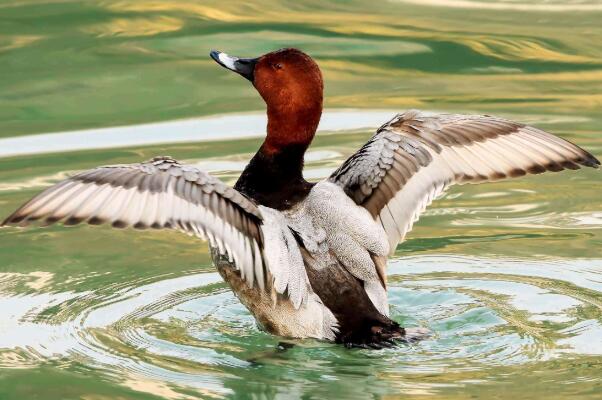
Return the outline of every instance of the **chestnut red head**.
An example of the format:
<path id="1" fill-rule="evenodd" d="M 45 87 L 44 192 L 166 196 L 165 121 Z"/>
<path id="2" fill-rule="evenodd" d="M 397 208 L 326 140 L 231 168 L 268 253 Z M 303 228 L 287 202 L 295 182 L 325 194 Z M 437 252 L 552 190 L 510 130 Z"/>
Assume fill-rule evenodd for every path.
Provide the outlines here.
<path id="1" fill-rule="evenodd" d="M 313 138 L 319 122 L 322 110 L 323 92 L 323 80 L 318 66 L 308 55 L 297 49 L 287 48 L 271 52 L 257 58 L 243 58 L 233 57 L 221 52 L 215 51 L 210 52 L 211 57 L 222 66 L 239 74 L 251 81 L 266 103 L 268 116 L 268 133 L 263 149 L 270 153 L 291 145 L 308 146 Z"/>

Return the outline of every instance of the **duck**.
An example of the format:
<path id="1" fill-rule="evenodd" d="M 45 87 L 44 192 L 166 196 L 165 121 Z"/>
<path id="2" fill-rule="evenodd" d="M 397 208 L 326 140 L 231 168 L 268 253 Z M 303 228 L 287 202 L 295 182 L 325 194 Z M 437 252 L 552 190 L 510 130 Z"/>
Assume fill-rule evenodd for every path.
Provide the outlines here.
<path id="1" fill-rule="evenodd" d="M 213 264 L 241 302 L 255 318 L 259 328 L 278 337 L 332 341 L 349 346 L 377 347 L 406 339 L 410 333 L 391 318 L 387 295 L 387 261 L 429 204 L 453 184 L 488 182 L 546 172 L 600 166 L 600 162 L 589 152 L 566 140 L 526 124 L 488 115 L 439 114 L 415 110 L 401 112 L 378 128 L 372 137 L 328 177 L 318 182 L 309 182 L 303 177 L 304 156 L 316 134 L 322 113 L 324 85 L 320 68 L 310 56 L 296 48 L 283 48 L 255 58 L 241 58 L 211 50 L 210 57 L 221 66 L 249 80 L 267 105 L 267 134 L 233 187 L 203 171 L 164 155 L 140 163 L 104 166 L 81 172 L 42 191 L 5 219 L 2 224 L 22 227 L 35 222 L 42 225 L 108 224 L 116 228 L 171 229 L 208 241 Z"/>

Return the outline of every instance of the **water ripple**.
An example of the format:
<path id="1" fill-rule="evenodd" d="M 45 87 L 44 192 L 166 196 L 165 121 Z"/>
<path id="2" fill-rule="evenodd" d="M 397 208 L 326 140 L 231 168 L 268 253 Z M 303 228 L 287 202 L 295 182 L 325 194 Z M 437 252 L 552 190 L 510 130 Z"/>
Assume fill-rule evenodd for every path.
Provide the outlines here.
<path id="1" fill-rule="evenodd" d="M 288 365 L 295 360 L 295 349 L 281 356 L 273 349 L 278 339 L 257 331 L 252 318 L 229 291 L 225 291 L 217 273 L 192 273 L 179 277 L 159 276 L 146 280 L 123 283 L 92 292 L 39 293 L 12 297 L 21 282 L 30 282 L 30 276 L 44 280 L 52 279 L 38 274 L 6 277 L 0 281 L 3 294 L 1 307 L 12 311 L 0 318 L 0 367 L 9 368 L 33 366 L 51 360 L 82 363 L 129 379 L 118 379 L 125 385 L 132 381 L 159 380 L 181 388 L 196 389 L 206 388 L 224 394 L 224 378 L 232 371 L 241 371 L 257 365 Z M 480 374 L 493 368 L 545 362 L 567 353 L 599 354 L 602 350 L 590 344 L 601 333 L 602 307 L 598 294 L 602 287 L 594 278 L 602 271 L 602 261 L 533 262 L 525 260 L 422 256 L 402 258 L 392 263 L 390 274 L 390 294 L 393 316 L 407 326 L 428 326 L 435 336 L 416 345 L 377 352 L 359 352 L 389 365 L 386 374 L 412 374 L 411 390 L 437 390 L 437 386 L 429 383 L 428 376 L 443 373 L 450 368 L 470 381 L 478 382 Z M 301 341 L 297 345 L 312 354 L 313 365 L 294 365 L 295 370 L 318 371 L 325 376 L 333 372 L 330 360 L 334 353 L 353 365 L 356 352 L 341 352 L 337 346 L 313 341 Z"/>

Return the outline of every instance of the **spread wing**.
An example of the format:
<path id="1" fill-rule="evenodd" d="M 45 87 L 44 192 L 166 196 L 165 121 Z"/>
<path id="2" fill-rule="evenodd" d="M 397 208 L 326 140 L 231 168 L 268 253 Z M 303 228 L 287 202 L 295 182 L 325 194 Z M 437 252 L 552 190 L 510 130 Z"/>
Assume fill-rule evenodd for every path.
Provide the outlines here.
<path id="1" fill-rule="evenodd" d="M 601 163 L 588 152 L 569 142 L 539 129 L 500 118 L 482 115 L 429 114 L 413 110 L 398 115 L 381 127 L 373 137 L 356 153 L 349 158 L 329 179 L 342 187 L 349 197 L 369 211 L 373 217 L 381 222 L 388 236 L 391 254 L 410 230 L 426 207 L 451 184 L 475 183 L 566 169 L 578 169 L 582 166 L 598 167 Z"/>
<path id="2" fill-rule="evenodd" d="M 183 165 L 168 157 L 158 157 L 140 164 L 105 166 L 80 173 L 47 189 L 26 203 L 5 220 L 2 225 L 24 225 L 36 221 L 46 225 L 59 222 L 69 225 L 85 222 L 95 225 L 107 223 L 117 228 L 133 227 L 138 229 L 153 228 L 172 228 L 208 240 L 210 244 L 234 261 L 242 276 L 251 287 L 255 281 L 263 290 L 268 274 L 263 254 L 264 244 L 261 230 L 262 216 L 257 206 L 237 191 L 208 174 L 193 167 Z"/>

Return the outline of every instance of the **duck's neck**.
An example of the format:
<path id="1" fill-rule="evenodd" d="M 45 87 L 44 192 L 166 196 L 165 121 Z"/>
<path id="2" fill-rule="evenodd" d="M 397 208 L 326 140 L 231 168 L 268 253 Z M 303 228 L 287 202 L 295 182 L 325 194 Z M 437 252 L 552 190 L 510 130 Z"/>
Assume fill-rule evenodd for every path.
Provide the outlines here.
<path id="1" fill-rule="evenodd" d="M 304 155 L 314 136 L 318 125 L 321 113 L 321 101 L 319 106 L 311 110 L 299 110 L 289 113 L 272 111 L 268 106 L 268 118 L 267 135 L 265 140 L 258 151 L 244 170 L 236 184 L 235 189 L 253 199 L 259 204 L 276 209 L 287 209 L 305 198 L 313 185 L 307 182 L 303 177 Z"/>
<path id="2" fill-rule="evenodd" d="M 267 131 L 267 136 L 260 150 L 267 154 L 274 153 L 285 152 L 292 146 L 296 148 L 304 148 L 303 151 L 309 146 L 314 137 L 321 117 L 322 109 L 322 103 L 321 98 L 314 99 L 310 104 L 306 104 L 301 107 L 288 103 L 286 108 L 282 106 L 276 107 L 272 107 L 268 106 L 267 113 L 268 118 Z"/>

